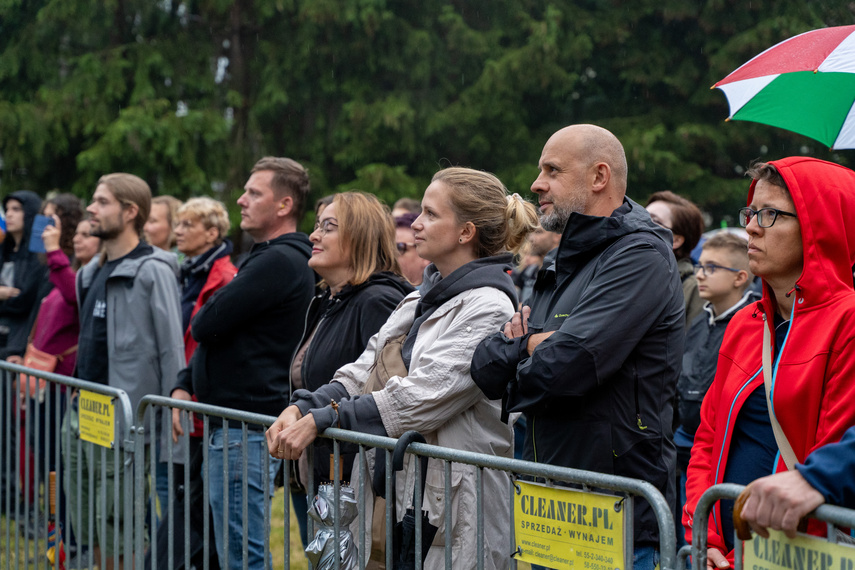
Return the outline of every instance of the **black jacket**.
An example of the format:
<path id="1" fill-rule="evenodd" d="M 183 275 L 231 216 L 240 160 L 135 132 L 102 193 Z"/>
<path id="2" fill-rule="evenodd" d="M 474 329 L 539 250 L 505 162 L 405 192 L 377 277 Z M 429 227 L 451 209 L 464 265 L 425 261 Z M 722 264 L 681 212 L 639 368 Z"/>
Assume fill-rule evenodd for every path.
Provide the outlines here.
<path id="1" fill-rule="evenodd" d="M 306 316 L 306 322 L 303 338 L 297 346 L 302 346 L 309 334 L 315 332 L 301 366 L 303 388 L 313 391 L 330 381 L 338 368 L 357 360 L 364 350 L 370 338 L 377 332 L 404 297 L 415 289 L 403 279 L 390 272 L 379 272 L 370 276 L 366 282 L 356 286 L 347 285 L 333 298 L 327 290 L 313 299 Z"/>
<path id="2" fill-rule="evenodd" d="M 14 199 L 21 203 L 24 211 L 24 230 L 18 251 L 14 251 L 15 243 L 11 236 L 7 235 L 0 249 L 0 265 L 11 260 L 15 265 L 14 286 L 21 291 L 19 295 L 0 302 L 0 324 L 9 327 L 10 331 L 5 347 L 0 347 L 0 358 L 4 359 L 10 355 L 23 355 L 26 349 L 27 341 L 38 311 L 42 299 L 50 292 L 52 285 L 48 278 L 48 267 L 39 259 L 38 254 L 29 251 L 29 244 L 34 220 L 41 207 L 42 199 L 32 191 L 16 191 L 4 198 L 2 202 L 4 209 L 9 200 Z"/>
<path id="3" fill-rule="evenodd" d="M 523 459 L 646 480 L 658 488 L 670 504 L 674 504 L 675 450 L 672 440 L 673 399 L 683 351 L 684 329 L 684 302 L 678 269 L 672 252 L 669 232 L 654 224 L 643 207 L 628 199 L 609 218 L 572 214 L 563 233 L 554 264 L 540 271 L 530 303 L 529 333 L 556 331 L 529 356 L 526 347 L 528 335 L 510 341 L 501 332 L 486 338 L 475 351 L 471 372 L 474 380 L 490 398 L 506 397 L 509 411 L 525 412 L 528 419 Z M 654 514 L 645 500 L 635 501 L 635 545 L 658 543 L 658 532 Z"/>
<path id="4" fill-rule="evenodd" d="M 302 331 L 302 321 L 314 292 L 314 274 L 307 264 L 312 249 L 306 234 L 289 233 L 268 241 L 255 244 L 233 280 L 218 291 L 209 299 L 192 320 L 190 333 L 200 343 L 188 367 L 180 373 L 176 386 L 196 395 L 200 402 L 262 414 L 276 416 L 287 406 L 289 398 L 289 365 Z"/>

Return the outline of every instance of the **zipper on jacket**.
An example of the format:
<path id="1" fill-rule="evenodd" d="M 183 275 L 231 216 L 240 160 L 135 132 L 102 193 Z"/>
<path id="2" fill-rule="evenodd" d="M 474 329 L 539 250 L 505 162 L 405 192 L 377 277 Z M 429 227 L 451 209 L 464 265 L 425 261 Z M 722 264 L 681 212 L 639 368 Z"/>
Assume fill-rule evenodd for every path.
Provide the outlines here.
<path id="1" fill-rule="evenodd" d="M 293 394 L 293 386 L 291 378 L 291 371 L 293 368 L 294 360 L 296 357 L 306 338 L 309 316 L 311 313 L 312 306 L 320 296 L 316 295 L 312 299 L 304 317 L 304 326 L 300 341 L 294 350 L 291 357 L 288 370 L 289 374 L 289 405 L 291 397 Z"/>
<path id="2" fill-rule="evenodd" d="M 535 436 L 535 425 L 536 417 L 532 416 L 531 432 L 533 452 L 533 457 L 535 464 L 538 460 L 537 455 Z"/>
<path id="3" fill-rule="evenodd" d="M 643 425 L 642 418 L 640 413 L 639 390 L 639 383 L 637 369 L 637 365 L 634 365 L 634 394 L 635 408 L 637 420 L 637 425 L 640 430 L 646 430 L 648 426 Z"/>
<path id="4" fill-rule="evenodd" d="M 719 475 L 723 453 L 725 448 L 724 444 L 728 439 L 728 434 L 730 426 L 730 421 L 734 408 L 736 402 L 739 398 L 741 394 L 763 370 L 762 365 L 759 370 L 746 381 L 736 394 L 731 404 L 728 414 L 718 460 L 713 484 L 719 484 Z M 721 530 L 717 514 L 717 509 L 715 506 L 712 511 L 713 520 L 717 530 Z M 765 313 L 763 317 L 765 321 Z"/>

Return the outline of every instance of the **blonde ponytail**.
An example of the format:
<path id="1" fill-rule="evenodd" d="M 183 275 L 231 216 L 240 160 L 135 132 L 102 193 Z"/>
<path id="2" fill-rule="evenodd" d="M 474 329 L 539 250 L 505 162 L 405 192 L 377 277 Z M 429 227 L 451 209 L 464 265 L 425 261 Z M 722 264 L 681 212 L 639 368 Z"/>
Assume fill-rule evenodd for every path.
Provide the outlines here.
<path id="1" fill-rule="evenodd" d="M 506 249 L 515 255 L 519 253 L 525 244 L 528 234 L 532 232 L 538 227 L 539 223 L 537 212 L 534 205 L 524 200 L 516 193 L 507 197 L 507 205 L 505 209 L 505 217 L 507 221 L 508 230 L 505 245 Z"/>

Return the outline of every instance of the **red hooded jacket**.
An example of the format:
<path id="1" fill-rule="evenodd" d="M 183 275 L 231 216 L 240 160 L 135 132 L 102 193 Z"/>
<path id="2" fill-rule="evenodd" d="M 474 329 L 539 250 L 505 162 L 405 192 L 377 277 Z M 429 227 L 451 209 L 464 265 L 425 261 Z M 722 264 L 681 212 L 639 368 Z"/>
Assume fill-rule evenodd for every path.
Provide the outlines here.
<path id="1" fill-rule="evenodd" d="M 806 157 L 793 157 L 773 162 L 787 184 L 800 225 L 804 256 L 803 271 L 791 293 L 795 298 L 788 336 L 774 364 L 772 395 L 773 410 L 800 463 L 814 450 L 825 444 L 839 441 L 846 429 L 855 424 L 855 298 L 852 267 L 855 254 L 855 201 L 855 172 L 838 165 Z M 701 424 L 696 434 L 687 476 L 687 503 L 682 515 L 689 541 L 695 508 L 702 493 L 711 486 L 723 482 L 735 422 L 748 396 L 763 383 L 762 360 L 763 325 L 768 326 L 775 337 L 772 315 L 776 311 L 765 280 L 763 298 L 739 312 L 728 326 L 719 355 L 715 379 L 702 404 Z M 733 553 L 726 550 L 722 534 L 720 506 L 716 504 L 709 523 L 708 546 L 725 552 L 733 565 Z M 776 471 L 786 471 L 784 460 L 777 456 Z M 748 198 L 750 205 L 755 186 L 752 182 Z M 769 314 L 768 324 L 762 317 Z"/>

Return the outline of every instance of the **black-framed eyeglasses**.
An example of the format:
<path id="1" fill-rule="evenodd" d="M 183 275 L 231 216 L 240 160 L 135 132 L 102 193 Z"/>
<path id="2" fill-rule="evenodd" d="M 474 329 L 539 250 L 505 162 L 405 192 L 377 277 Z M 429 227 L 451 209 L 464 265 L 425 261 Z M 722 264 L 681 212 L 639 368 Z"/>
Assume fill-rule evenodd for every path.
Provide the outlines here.
<path id="1" fill-rule="evenodd" d="M 326 236 L 330 232 L 338 229 L 338 224 L 332 221 L 332 218 L 328 218 L 319 223 L 315 222 L 314 231 L 320 231 L 322 236 Z"/>
<path id="2" fill-rule="evenodd" d="M 396 242 L 396 247 L 399 254 L 404 254 L 411 248 L 415 248 L 415 243 Z"/>
<path id="3" fill-rule="evenodd" d="M 720 269 L 725 270 L 732 272 L 739 272 L 740 270 L 735 268 L 723 266 L 713 263 L 709 263 L 705 264 L 696 264 L 694 267 L 696 273 L 703 273 L 705 277 L 714 275 L 716 271 Z"/>
<path id="4" fill-rule="evenodd" d="M 787 216 L 797 218 L 796 214 L 772 208 L 763 208 L 756 210 L 747 207 L 739 209 L 739 225 L 746 228 L 752 219 L 757 215 L 757 223 L 759 227 L 764 228 L 772 227 L 779 216 Z"/>

